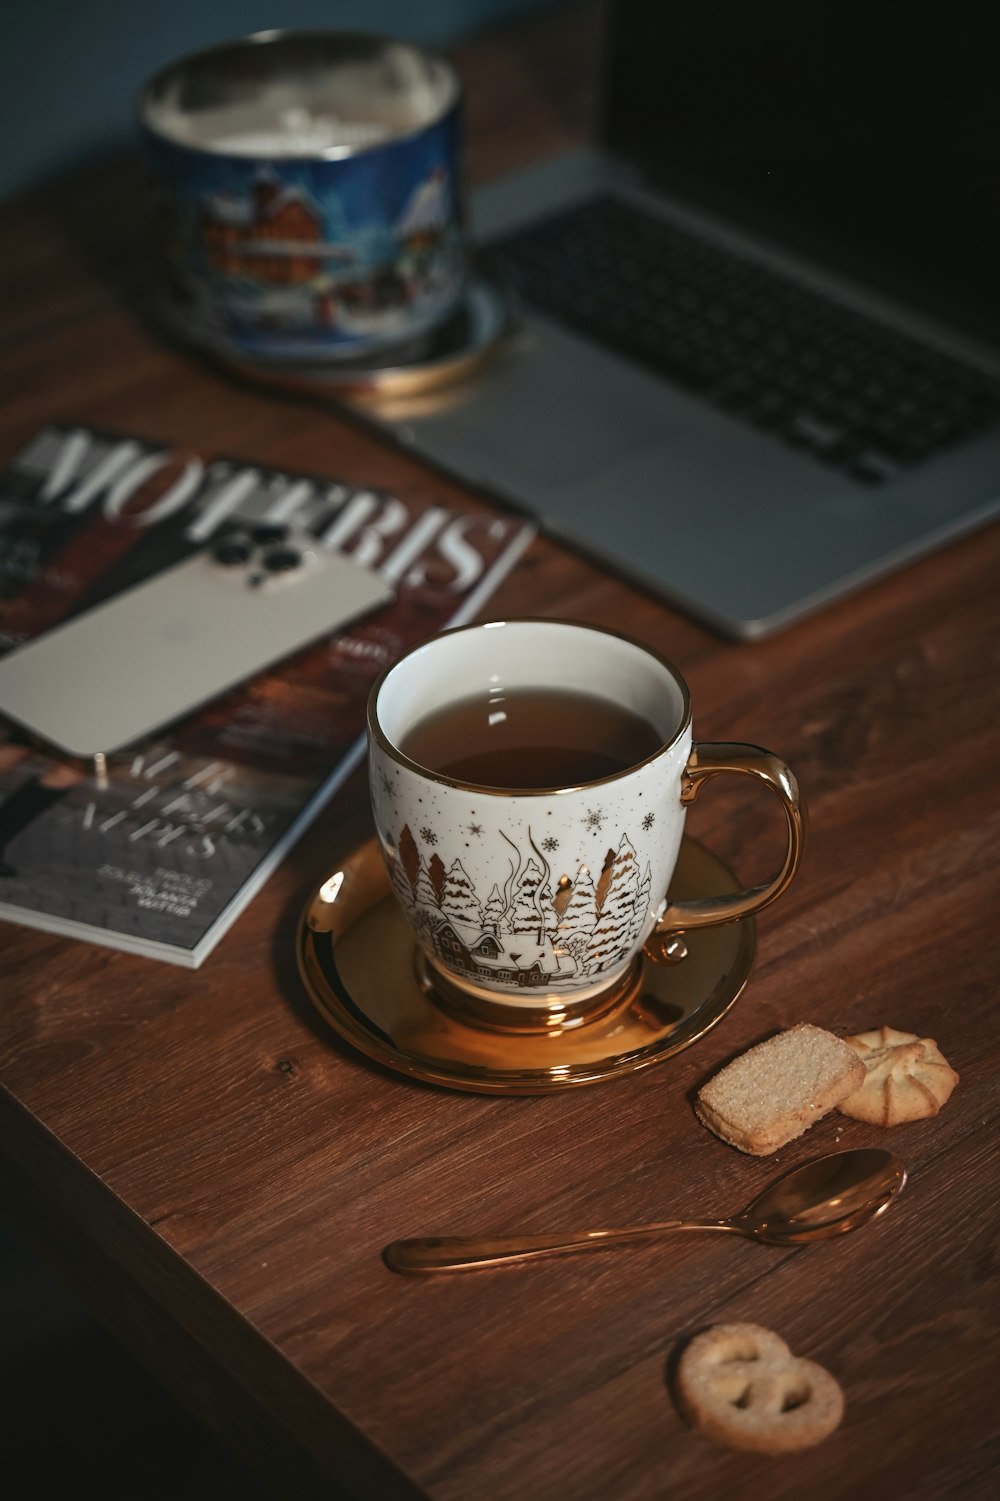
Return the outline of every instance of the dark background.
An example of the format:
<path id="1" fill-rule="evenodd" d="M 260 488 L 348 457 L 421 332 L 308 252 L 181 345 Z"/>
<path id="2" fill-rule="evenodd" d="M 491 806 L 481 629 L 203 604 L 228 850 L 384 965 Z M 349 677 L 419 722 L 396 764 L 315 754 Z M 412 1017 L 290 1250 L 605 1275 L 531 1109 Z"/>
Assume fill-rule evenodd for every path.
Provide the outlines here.
<path id="1" fill-rule="evenodd" d="M 130 143 L 135 98 L 146 79 L 167 62 L 213 44 L 270 28 L 362 30 L 392 35 L 435 47 L 446 47 L 495 23 L 553 7 L 559 0 L 73 0 L 71 0 L 7 0 L 2 9 L 3 36 L 0 45 L 0 199 L 69 168 L 87 163 Z"/>

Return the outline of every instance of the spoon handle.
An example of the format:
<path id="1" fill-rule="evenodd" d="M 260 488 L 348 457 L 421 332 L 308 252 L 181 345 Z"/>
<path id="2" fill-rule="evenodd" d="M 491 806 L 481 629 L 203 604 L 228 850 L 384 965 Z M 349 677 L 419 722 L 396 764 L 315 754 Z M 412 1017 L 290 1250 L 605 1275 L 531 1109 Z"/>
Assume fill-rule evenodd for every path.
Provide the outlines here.
<path id="1" fill-rule="evenodd" d="M 465 1270 L 534 1260 L 549 1256 L 603 1248 L 628 1242 L 651 1240 L 673 1232 L 717 1230 L 739 1232 L 739 1228 L 730 1221 L 669 1221 L 622 1229 L 595 1230 L 557 1235 L 545 1234 L 503 1237 L 433 1237 L 396 1240 L 384 1248 L 383 1257 L 390 1269 L 404 1274 L 424 1274 L 442 1271 Z"/>

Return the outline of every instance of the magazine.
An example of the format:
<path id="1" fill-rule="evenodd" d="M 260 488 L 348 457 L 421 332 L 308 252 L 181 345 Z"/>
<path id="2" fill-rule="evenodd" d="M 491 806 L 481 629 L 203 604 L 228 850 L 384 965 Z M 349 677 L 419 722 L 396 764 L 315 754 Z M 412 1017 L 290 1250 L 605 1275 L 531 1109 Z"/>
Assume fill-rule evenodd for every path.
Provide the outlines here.
<path id="1" fill-rule="evenodd" d="M 237 527 L 295 523 L 323 544 L 376 569 L 394 584 L 396 599 L 346 630 L 310 645 L 127 751 L 90 763 L 67 759 L 0 718 L 0 918 L 195 968 L 200 965 L 291 846 L 365 754 L 365 709 L 370 686 L 388 663 L 440 629 L 472 619 L 529 545 L 535 532 L 528 523 L 470 502 L 467 509 L 409 500 L 313 475 L 273 471 L 224 456 L 210 459 L 127 436 L 65 424 L 38 431 L 0 477 L 0 654 L 177 562 Z"/>

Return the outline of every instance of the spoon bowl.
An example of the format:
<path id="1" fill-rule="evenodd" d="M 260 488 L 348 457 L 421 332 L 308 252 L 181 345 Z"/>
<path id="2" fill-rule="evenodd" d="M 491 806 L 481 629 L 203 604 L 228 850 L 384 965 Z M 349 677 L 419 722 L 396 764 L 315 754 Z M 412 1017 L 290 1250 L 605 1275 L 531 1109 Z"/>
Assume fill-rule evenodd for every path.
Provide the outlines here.
<path id="1" fill-rule="evenodd" d="M 753 1202 L 730 1222 L 745 1236 L 771 1244 L 803 1244 L 850 1232 L 884 1213 L 906 1182 L 906 1170 L 893 1153 L 883 1149 L 856 1149 L 817 1158 L 789 1171 L 764 1190 Z"/>
<path id="2" fill-rule="evenodd" d="M 882 1215 L 906 1185 L 907 1171 L 893 1153 L 883 1149 L 855 1149 L 817 1158 L 785 1173 L 753 1200 L 742 1212 L 723 1220 L 667 1221 L 616 1229 L 604 1229 L 562 1234 L 492 1237 L 426 1237 L 392 1241 L 382 1253 L 390 1270 L 409 1275 L 481 1268 L 659 1238 L 670 1234 L 696 1231 L 732 1233 L 768 1244 L 789 1246 L 814 1242 L 847 1233 Z"/>

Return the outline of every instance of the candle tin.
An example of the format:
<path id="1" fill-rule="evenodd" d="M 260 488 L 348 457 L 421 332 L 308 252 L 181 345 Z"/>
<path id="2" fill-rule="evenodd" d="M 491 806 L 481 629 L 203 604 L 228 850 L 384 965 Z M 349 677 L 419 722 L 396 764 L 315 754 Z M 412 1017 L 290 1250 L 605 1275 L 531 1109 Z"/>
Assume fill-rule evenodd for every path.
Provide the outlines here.
<path id="1" fill-rule="evenodd" d="M 205 347 L 256 362 L 334 362 L 378 356 L 447 320 L 463 296 L 467 277 L 462 180 L 461 89 L 448 62 L 412 44 L 360 33 L 269 31 L 181 59 L 154 75 L 141 93 L 139 113 L 154 208 L 154 248 L 161 262 L 165 310 L 176 328 Z"/>

